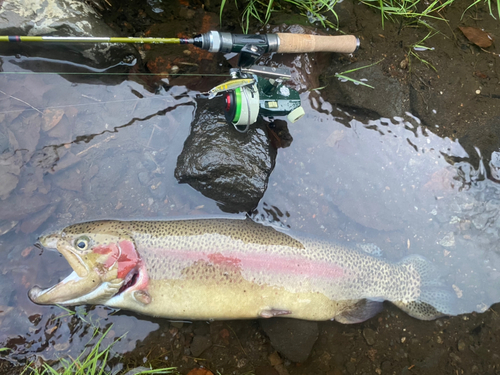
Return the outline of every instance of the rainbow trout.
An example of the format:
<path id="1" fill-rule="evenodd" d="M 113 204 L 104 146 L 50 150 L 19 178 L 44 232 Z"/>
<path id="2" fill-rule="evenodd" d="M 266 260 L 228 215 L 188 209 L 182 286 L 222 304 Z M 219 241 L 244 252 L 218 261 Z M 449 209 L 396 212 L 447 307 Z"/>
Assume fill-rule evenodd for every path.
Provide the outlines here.
<path id="1" fill-rule="evenodd" d="M 41 237 L 38 246 L 56 249 L 65 257 L 74 271 L 57 285 L 47 289 L 33 287 L 29 292 L 30 300 L 39 304 L 77 305 L 82 304 L 101 304 L 153 316 L 177 319 L 238 319 L 281 316 L 311 320 L 336 320 L 343 323 L 354 323 L 364 321 L 379 312 L 384 300 L 389 300 L 414 317 L 426 320 L 453 314 L 453 295 L 434 278 L 432 267 L 423 257 L 413 255 L 395 264 L 358 250 L 334 243 L 310 238 L 302 238 L 248 220 L 216 219 L 172 221 L 98 221 L 72 225 L 59 232 Z"/>

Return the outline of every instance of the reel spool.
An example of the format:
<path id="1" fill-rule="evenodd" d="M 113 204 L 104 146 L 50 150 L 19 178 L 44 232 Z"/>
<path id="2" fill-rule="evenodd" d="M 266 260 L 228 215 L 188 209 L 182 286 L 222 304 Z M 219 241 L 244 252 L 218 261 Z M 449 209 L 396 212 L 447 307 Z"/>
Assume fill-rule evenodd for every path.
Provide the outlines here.
<path id="1" fill-rule="evenodd" d="M 227 122 L 233 125 L 238 132 L 246 132 L 251 124 L 255 123 L 259 114 L 260 109 L 259 106 L 259 93 L 257 89 L 257 84 L 252 84 L 254 85 L 242 87 L 226 92 L 225 97 L 225 107 L 224 112 Z"/>

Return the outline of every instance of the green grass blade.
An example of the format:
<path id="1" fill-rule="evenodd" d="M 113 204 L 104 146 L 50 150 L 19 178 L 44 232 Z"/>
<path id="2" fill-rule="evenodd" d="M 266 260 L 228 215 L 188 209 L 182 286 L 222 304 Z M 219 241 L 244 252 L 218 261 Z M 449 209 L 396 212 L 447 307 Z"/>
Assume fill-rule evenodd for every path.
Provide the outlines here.
<path id="1" fill-rule="evenodd" d="M 357 80 L 339 73 L 335 73 L 335 77 L 340 78 L 338 79 L 343 79 L 347 81 L 353 82 L 355 84 L 365 86 L 374 89 L 374 87 L 361 81 Z"/>
<path id="2" fill-rule="evenodd" d="M 344 71 L 338 74 L 346 74 L 351 73 L 358 70 L 365 69 L 378 64 L 382 61 L 384 60 L 382 59 L 374 63 L 364 66 L 356 68 L 351 69 L 346 71 Z"/>
<path id="3" fill-rule="evenodd" d="M 222 16 L 223 12 L 226 2 L 226 0 L 222 0 L 220 7 L 220 26 L 222 23 Z"/>

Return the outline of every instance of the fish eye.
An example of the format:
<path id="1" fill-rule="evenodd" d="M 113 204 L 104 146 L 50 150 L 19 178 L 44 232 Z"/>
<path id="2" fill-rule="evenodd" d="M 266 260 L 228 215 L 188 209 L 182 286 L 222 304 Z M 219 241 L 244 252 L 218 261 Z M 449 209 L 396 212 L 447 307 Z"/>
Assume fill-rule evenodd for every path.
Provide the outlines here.
<path id="1" fill-rule="evenodd" d="M 75 247 L 79 250 L 84 250 L 88 249 L 89 245 L 89 238 L 85 236 L 82 236 L 75 240 Z"/>

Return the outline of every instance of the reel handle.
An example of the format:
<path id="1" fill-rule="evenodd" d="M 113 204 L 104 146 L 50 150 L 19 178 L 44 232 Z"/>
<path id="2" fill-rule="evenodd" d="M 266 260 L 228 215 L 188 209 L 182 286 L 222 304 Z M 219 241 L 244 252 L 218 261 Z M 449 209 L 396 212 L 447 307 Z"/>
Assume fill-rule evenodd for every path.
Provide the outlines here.
<path id="1" fill-rule="evenodd" d="M 277 51 L 279 53 L 294 53 L 317 52 L 353 53 L 358 49 L 360 42 L 358 38 L 352 35 L 328 36 L 302 34 L 276 33 L 279 39 L 279 43 Z"/>

